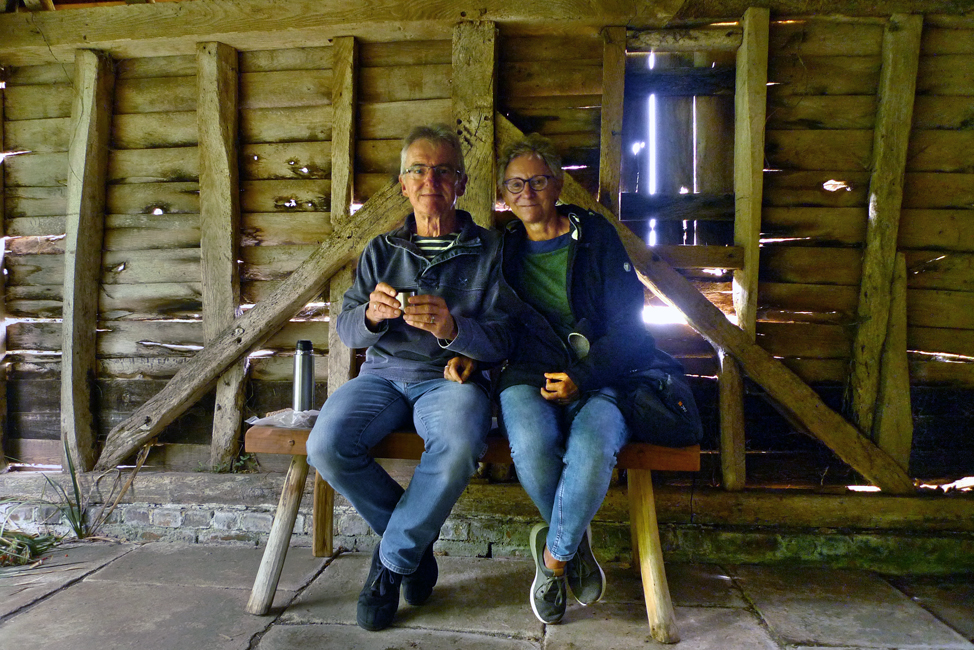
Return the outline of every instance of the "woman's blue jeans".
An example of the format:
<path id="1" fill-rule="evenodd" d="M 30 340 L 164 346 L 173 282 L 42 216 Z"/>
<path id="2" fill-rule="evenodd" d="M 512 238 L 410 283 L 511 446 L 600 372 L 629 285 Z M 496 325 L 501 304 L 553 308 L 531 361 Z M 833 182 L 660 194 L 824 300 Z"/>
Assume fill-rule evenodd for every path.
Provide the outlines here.
<path id="1" fill-rule="evenodd" d="M 607 493 L 618 452 L 628 440 L 629 432 L 616 403 L 616 391 L 609 387 L 584 395 L 582 399 L 563 406 L 545 400 L 536 386 L 516 385 L 501 391 L 500 398 L 502 427 L 509 440 L 519 481 L 549 525 L 547 548 L 554 559 L 567 562 L 574 556 L 583 534 L 600 507 Z"/>
<path id="2" fill-rule="evenodd" d="M 434 542 L 453 506 L 467 485 L 484 450 L 491 419 L 490 402 L 484 390 L 472 382 L 461 384 L 444 379 L 436 379 L 419 382 L 398 382 L 367 374 L 348 381 L 326 400 L 310 435 L 307 446 L 308 461 L 334 489 L 342 494 L 381 537 L 380 558 L 385 566 L 397 573 L 409 575 L 415 571 L 426 548 Z M 425 450 L 405 491 L 368 453 L 369 449 L 389 434 L 412 423 L 425 443 Z"/>

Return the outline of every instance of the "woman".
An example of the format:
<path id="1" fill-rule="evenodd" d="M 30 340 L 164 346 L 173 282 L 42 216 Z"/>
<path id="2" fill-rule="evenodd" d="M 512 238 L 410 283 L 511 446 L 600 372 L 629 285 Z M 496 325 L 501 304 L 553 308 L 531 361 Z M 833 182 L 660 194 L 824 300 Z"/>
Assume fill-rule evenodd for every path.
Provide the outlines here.
<path id="1" fill-rule="evenodd" d="M 590 523 L 605 498 L 619 451 L 630 435 L 616 402 L 617 392 L 612 383 L 654 353 L 654 343 L 642 324 L 643 290 L 615 229 L 600 216 L 573 205 L 556 205 L 564 181 L 559 157 L 547 140 L 534 134 L 504 150 L 498 165 L 499 190 L 516 217 L 505 230 L 503 267 L 505 280 L 519 296 L 516 318 L 525 328 L 499 381 L 502 428 L 509 439 L 519 480 L 546 520 L 532 529 L 529 543 L 537 570 L 529 595 L 533 612 L 544 623 L 556 623 L 566 612 L 566 586 L 580 603 L 587 606 L 602 598 L 606 578 L 592 551 Z"/>

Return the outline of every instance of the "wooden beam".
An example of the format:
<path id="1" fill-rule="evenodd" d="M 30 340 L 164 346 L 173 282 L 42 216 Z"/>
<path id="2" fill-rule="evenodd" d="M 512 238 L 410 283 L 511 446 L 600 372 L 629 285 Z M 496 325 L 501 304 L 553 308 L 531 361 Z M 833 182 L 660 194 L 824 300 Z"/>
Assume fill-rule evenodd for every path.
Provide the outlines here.
<path id="1" fill-rule="evenodd" d="M 626 58 L 626 27 L 614 26 L 602 29 L 603 45 L 603 81 L 600 136 L 599 189 L 599 201 L 614 214 L 620 215 L 623 109 L 625 96 Z"/>
<path id="2" fill-rule="evenodd" d="M 238 135 L 238 53 L 224 43 L 199 43 L 197 50 L 197 111 L 198 133 L 203 324 L 205 344 L 214 340 L 239 313 L 240 295 L 240 276 L 237 266 L 240 217 L 237 141 Z M 211 440 L 210 467 L 229 469 L 239 449 L 247 363 L 245 357 L 226 370 L 217 383 Z"/>
<path id="3" fill-rule="evenodd" d="M 738 324 L 751 341 L 755 340 L 763 178 L 769 26 L 769 13 L 768 9 L 748 8 L 742 19 L 742 43 L 737 52 L 735 95 L 734 185 L 735 201 L 734 243 L 744 251 L 744 266 L 734 272 L 733 297 Z M 720 407 L 721 464 L 724 488 L 731 491 L 743 489 L 746 481 L 744 420 L 743 415 L 743 374 L 736 361 L 721 353 L 721 370 L 718 378 Z"/>
<path id="4" fill-rule="evenodd" d="M 737 361 L 722 350 L 718 350 L 718 357 L 720 365 L 718 379 L 718 404 L 720 444 L 721 487 L 729 491 L 738 491 L 744 489 L 746 482 L 746 455 L 744 406 L 743 408 L 744 390 L 743 374 Z"/>
<path id="5" fill-rule="evenodd" d="M 491 227 L 493 220 L 493 208 L 496 198 L 494 131 L 494 111 L 497 59 L 497 30 L 494 22 L 460 22 L 454 30 L 452 53 L 453 78 L 452 85 L 452 108 L 459 138 L 466 151 L 465 160 L 468 178 L 465 194 L 458 199 L 458 207 L 471 213 L 475 222 L 484 227 Z"/>
<path id="6" fill-rule="evenodd" d="M 352 37 L 335 38 L 333 44 L 332 71 L 332 106 L 333 110 L 331 148 L 332 165 L 331 174 L 331 217 L 333 224 L 349 219 L 353 193 L 356 132 L 357 79 L 359 50 L 357 40 Z"/>
<path id="7" fill-rule="evenodd" d="M 355 138 L 358 56 L 358 43 L 354 37 L 342 37 L 334 40 L 332 104 L 333 108 L 331 214 L 332 224 L 350 220 L 350 206 L 353 194 Z M 327 388 L 329 396 L 349 379 L 353 363 L 353 352 L 338 337 L 336 324 L 344 294 L 354 282 L 354 264 L 348 264 L 332 276 L 329 283 L 328 374 Z M 312 550 L 314 557 L 330 557 L 333 553 L 333 525 L 334 491 L 316 471 L 314 485 Z"/>
<path id="8" fill-rule="evenodd" d="M 881 357 L 889 319 L 890 289 L 894 268 L 908 144 L 911 129 L 923 20 L 923 16 L 898 14 L 892 16 L 887 24 L 883 39 L 883 58 L 878 97 L 877 118 L 874 132 L 872 173 L 869 186 L 868 214 L 857 317 L 858 326 L 853 347 L 853 361 L 850 383 L 852 410 L 861 431 L 872 432 L 880 375 Z"/>
<path id="9" fill-rule="evenodd" d="M 464 0 L 430 0 L 420 3 L 403 3 L 396 0 L 377 0 L 366 3 L 343 0 L 293 0 L 270 2 L 263 0 L 196 0 L 192 2 L 173 2 L 27 14 L 17 13 L 0 15 L 0 61 L 13 65 L 28 65 L 71 60 L 73 50 L 80 47 L 103 49 L 120 59 L 193 53 L 197 42 L 220 41 L 240 51 L 320 46 L 326 39 L 348 35 L 372 42 L 446 39 L 457 23 L 471 18 L 498 23 L 529 33 L 563 33 L 567 29 L 599 29 L 607 24 L 640 27 L 663 27 L 676 13 L 686 0 L 658 0 L 650 3 L 636 0 L 584 3 L 574 0 L 553 0 L 542 3 L 526 3 L 515 0 L 485 0 L 477 4 L 475 12 Z"/>
<path id="10" fill-rule="evenodd" d="M 910 392 L 910 379 L 907 348 L 907 275 L 906 256 L 900 252 L 897 256 L 892 283 L 888 330 L 883 349 L 875 416 L 872 433 L 877 445 L 892 457 L 903 470 L 908 472 L 912 446 L 913 426 Z"/>
<path id="11" fill-rule="evenodd" d="M 695 68 L 661 69 L 629 71 L 625 95 L 629 98 L 645 97 L 653 93 L 659 97 L 688 97 L 702 95 L 729 95 L 734 93 L 735 83 L 735 69 L 726 65 L 713 68 Z M 675 56 L 681 53 L 671 52 L 662 56 Z M 692 56 L 688 53 L 681 54 L 685 56 Z"/>
<path id="12" fill-rule="evenodd" d="M 333 226 L 351 221 L 350 209 L 353 192 L 356 139 L 355 135 L 358 58 L 358 42 L 352 37 L 343 37 L 334 40 L 332 105 L 334 110 L 331 153 L 332 157 L 331 216 Z M 344 294 L 352 285 L 354 278 L 354 262 L 332 276 L 329 287 L 329 343 L 328 366 L 328 394 L 332 393 L 348 379 L 352 366 L 352 351 L 340 341 L 335 325 Z"/>
<path id="13" fill-rule="evenodd" d="M 711 51 L 736 51 L 742 42 L 742 30 L 739 25 L 729 24 L 689 29 L 639 30 L 628 29 L 626 49 L 630 52 L 688 52 Z"/>
<path id="14" fill-rule="evenodd" d="M 343 224 L 335 229 L 332 236 L 324 242 L 267 298 L 238 318 L 213 341 L 186 363 L 161 392 L 142 405 L 135 413 L 110 431 L 97 467 L 103 469 L 115 467 L 143 444 L 152 438 L 202 396 L 220 374 L 241 356 L 275 332 L 321 290 L 327 280 L 341 268 L 357 256 L 371 238 L 391 229 L 409 213 L 409 205 L 397 184 L 391 184 L 373 196 L 356 214 L 356 224 Z"/>
<path id="15" fill-rule="evenodd" d="M 740 327 L 753 339 L 755 332 L 759 262 L 759 245 L 763 191 L 764 137 L 765 131 L 769 20 L 768 9 L 750 8 L 743 17 L 744 39 L 737 56 L 737 79 L 735 101 L 734 191 L 735 195 L 735 245 L 744 248 L 744 267 L 734 273 L 734 302 Z"/>
<path id="16" fill-rule="evenodd" d="M 810 434 L 824 443 L 844 461 L 880 488 L 893 494 L 913 493 L 913 482 L 887 454 L 874 445 L 838 414 L 827 407 L 818 395 L 785 366 L 760 347 L 742 330 L 728 321 L 726 317 L 684 278 L 594 199 L 586 190 L 566 174 L 562 200 L 602 214 L 616 229 L 644 284 L 686 316 L 691 326 L 714 346 L 732 356 L 740 363 L 743 371 L 766 390 L 790 416 Z M 495 119 L 498 147 L 502 147 L 524 135 L 502 115 L 498 114 Z"/>
<path id="17" fill-rule="evenodd" d="M 92 395 L 96 374 L 96 337 L 108 160 L 114 85 L 114 73 L 111 59 L 103 54 L 88 50 L 79 50 L 75 61 L 74 98 L 72 109 L 70 146 L 68 154 L 67 199 L 62 318 L 61 434 L 75 467 L 80 471 L 90 471 L 96 458 L 96 432 L 92 410 Z"/>
<path id="18" fill-rule="evenodd" d="M 720 193 L 714 193 L 704 190 L 699 193 L 646 195 L 634 192 L 626 192 L 621 195 L 621 221 L 646 221 L 650 219 L 664 220 L 721 221 L 734 222 L 735 198 L 729 186 Z"/>

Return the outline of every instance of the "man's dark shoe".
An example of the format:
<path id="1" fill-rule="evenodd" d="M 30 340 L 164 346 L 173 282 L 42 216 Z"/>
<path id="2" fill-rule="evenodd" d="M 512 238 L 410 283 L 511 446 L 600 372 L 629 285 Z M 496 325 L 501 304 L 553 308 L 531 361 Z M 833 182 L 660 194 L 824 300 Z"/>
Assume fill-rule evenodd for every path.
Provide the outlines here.
<path id="1" fill-rule="evenodd" d="M 531 586 L 530 601 L 533 612 L 542 623 L 551 624 L 559 622 L 565 613 L 567 603 L 566 580 L 563 572 L 559 575 L 544 565 L 544 556 L 545 542 L 549 527 L 545 524 L 537 524 L 531 531 L 529 540 L 531 552 L 536 564 L 536 573 Z"/>
<path id="2" fill-rule="evenodd" d="M 591 548 L 591 529 L 589 526 L 584 533 L 575 555 L 568 563 L 566 569 L 568 587 L 578 602 L 587 606 L 598 602 L 604 594 L 606 582 L 604 572 L 598 563 Z"/>
<path id="3" fill-rule="evenodd" d="M 365 585 L 360 593 L 357 610 L 357 622 L 360 627 L 370 631 L 376 631 L 384 629 L 392 623 L 399 605 L 400 587 L 403 576 L 392 571 L 384 566 L 379 557 L 379 543 L 374 550 L 370 570 Z"/>
<path id="4" fill-rule="evenodd" d="M 430 596 L 438 578 L 438 567 L 433 551 L 433 543 L 431 543 L 424 552 L 417 569 L 413 574 L 403 576 L 402 584 L 404 600 L 412 606 L 418 606 L 424 604 Z"/>

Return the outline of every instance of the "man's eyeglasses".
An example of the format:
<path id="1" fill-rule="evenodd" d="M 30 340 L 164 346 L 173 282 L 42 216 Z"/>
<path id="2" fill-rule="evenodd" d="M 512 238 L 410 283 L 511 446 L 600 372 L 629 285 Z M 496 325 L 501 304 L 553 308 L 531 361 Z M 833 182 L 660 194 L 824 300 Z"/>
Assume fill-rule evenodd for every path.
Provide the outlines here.
<path id="1" fill-rule="evenodd" d="M 405 169 L 404 175 L 417 179 L 425 178 L 427 174 L 431 172 L 435 178 L 446 180 L 451 180 L 457 177 L 460 172 L 452 167 L 447 165 L 441 165 L 431 166 L 420 164 L 415 164 Z"/>
<path id="2" fill-rule="evenodd" d="M 507 191 L 513 194 L 517 194 L 521 193 L 526 185 L 536 192 L 540 192 L 546 188 L 550 179 L 555 177 L 547 175 L 538 175 L 527 179 L 513 178 L 503 181 L 503 185 Z"/>

